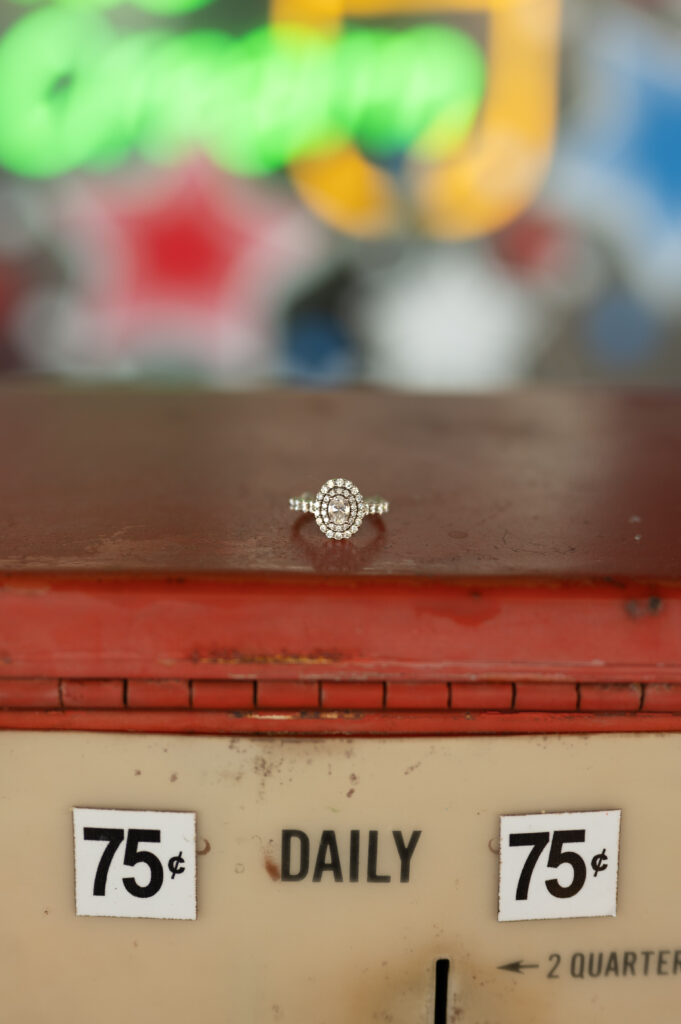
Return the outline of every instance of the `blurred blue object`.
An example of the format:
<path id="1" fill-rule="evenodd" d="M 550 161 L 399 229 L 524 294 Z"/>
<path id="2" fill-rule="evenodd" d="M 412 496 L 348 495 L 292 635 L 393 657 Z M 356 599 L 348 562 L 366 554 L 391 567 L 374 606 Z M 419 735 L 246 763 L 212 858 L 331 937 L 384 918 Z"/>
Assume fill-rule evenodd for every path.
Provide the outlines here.
<path id="1" fill-rule="evenodd" d="M 284 376 L 294 383 L 334 386 L 345 384 L 354 379 L 357 373 L 356 361 L 347 332 L 341 323 L 326 312 L 310 310 L 295 316 L 288 328 L 285 343 L 285 357 Z"/>
<path id="2" fill-rule="evenodd" d="M 630 135 L 626 138 L 620 161 L 623 172 L 631 175 L 635 181 L 645 183 L 661 217 L 665 218 L 678 217 L 681 212 L 681 66 L 676 82 L 667 78 L 656 81 L 644 76 L 639 79 L 638 115 L 632 123 Z M 681 50 L 678 57 L 681 62 Z"/>
<path id="3" fill-rule="evenodd" d="M 616 292 L 608 295 L 585 319 L 584 332 L 593 358 L 606 368 L 624 369 L 639 366 L 649 361 L 659 347 L 662 337 L 655 316 L 625 292 Z"/>
<path id="4" fill-rule="evenodd" d="M 575 101 L 566 114 L 566 127 L 547 195 L 549 206 L 582 224 L 584 230 L 601 234 L 612 246 L 630 284 L 653 310 L 681 310 L 681 73 L 681 39 L 651 15 L 621 4 L 591 10 L 588 16 L 585 46 L 577 52 L 571 67 L 576 91 Z"/>
<path id="5" fill-rule="evenodd" d="M 601 59 L 602 86 L 616 99 L 618 110 L 607 104 L 607 119 L 595 118 L 581 127 L 573 140 L 583 157 L 622 182 L 645 193 L 650 205 L 648 215 L 661 217 L 664 224 L 681 213 L 681 47 L 662 34 L 658 26 L 646 25 L 643 32 L 640 25 L 619 24 L 619 31 L 608 31 L 608 41 L 602 54 L 596 53 Z M 598 94 L 590 98 L 592 112 L 599 109 Z"/>

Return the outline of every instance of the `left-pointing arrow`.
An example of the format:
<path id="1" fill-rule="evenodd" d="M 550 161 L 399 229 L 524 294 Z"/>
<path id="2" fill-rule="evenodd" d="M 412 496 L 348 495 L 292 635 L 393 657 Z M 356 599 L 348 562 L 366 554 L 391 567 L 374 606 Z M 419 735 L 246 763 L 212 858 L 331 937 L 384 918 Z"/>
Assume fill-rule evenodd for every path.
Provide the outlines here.
<path id="1" fill-rule="evenodd" d="M 520 960 L 499 966 L 497 969 L 511 971 L 517 973 L 521 973 L 525 970 L 529 969 L 538 968 L 539 964 L 525 964 Z"/>

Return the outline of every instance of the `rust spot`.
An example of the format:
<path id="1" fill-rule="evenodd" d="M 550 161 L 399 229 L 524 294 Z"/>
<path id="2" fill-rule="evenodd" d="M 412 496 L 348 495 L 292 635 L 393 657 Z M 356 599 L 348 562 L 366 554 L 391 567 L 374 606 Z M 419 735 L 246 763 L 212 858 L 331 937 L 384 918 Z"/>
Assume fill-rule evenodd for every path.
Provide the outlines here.
<path id="1" fill-rule="evenodd" d="M 635 620 L 649 616 L 654 616 L 660 613 L 664 607 L 664 603 L 661 597 L 655 595 L 646 599 L 630 600 L 625 603 L 625 610 L 628 617 Z"/>
<path id="2" fill-rule="evenodd" d="M 365 712 L 361 711 L 329 711 L 307 710 L 303 710 L 294 713 L 298 718 L 315 719 L 360 719 L 365 716 Z"/>
<path id="3" fill-rule="evenodd" d="M 203 849 L 197 849 L 195 853 L 199 856 L 204 855 L 210 852 L 211 848 L 210 842 L 205 838 L 203 839 L 204 845 Z"/>
<path id="4" fill-rule="evenodd" d="M 49 909 L 47 908 L 43 910 L 44 915 L 48 915 L 49 913 Z"/>
<path id="5" fill-rule="evenodd" d="M 170 776 L 170 781 L 171 783 L 176 781 L 178 777 L 177 773 L 173 772 Z"/>
<path id="6" fill-rule="evenodd" d="M 272 880 L 277 881 L 281 879 L 281 872 L 279 867 L 272 857 L 267 854 L 264 859 L 265 869 Z"/>
<path id="7" fill-rule="evenodd" d="M 141 770 L 137 769 L 134 770 L 134 775 L 137 776 L 141 775 Z"/>
<path id="8" fill-rule="evenodd" d="M 280 652 L 269 654 L 258 654 L 251 652 L 243 652 L 226 649 L 216 649 L 207 651 L 192 651 L 189 656 L 189 660 L 195 664 L 252 664 L 277 665 L 282 664 L 303 665 L 327 664 L 342 661 L 343 655 L 339 652 L 313 651 L 308 654 L 302 654 L 286 652 Z"/>
<path id="9" fill-rule="evenodd" d="M 354 788 L 352 788 L 346 793 L 346 797 L 351 798 L 355 791 Z"/>

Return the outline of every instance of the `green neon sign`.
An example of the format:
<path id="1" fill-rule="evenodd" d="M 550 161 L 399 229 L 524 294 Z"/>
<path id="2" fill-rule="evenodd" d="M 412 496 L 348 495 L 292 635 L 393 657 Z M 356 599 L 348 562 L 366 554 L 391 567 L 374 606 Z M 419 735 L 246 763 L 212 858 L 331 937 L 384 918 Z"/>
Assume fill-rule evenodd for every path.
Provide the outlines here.
<path id="1" fill-rule="evenodd" d="M 134 0 L 134 6 L 155 15 L 172 17 L 187 14 L 210 5 L 215 0 Z M 53 0 L 61 7 L 77 11 L 84 11 L 101 10 L 121 5 L 122 0 Z M 13 0 L 18 6 L 33 6 L 39 0 Z"/>
<path id="2" fill-rule="evenodd" d="M 112 166 L 136 152 L 153 161 L 167 162 L 199 147 L 223 168 L 243 176 L 267 175 L 302 157 L 331 152 L 353 140 L 378 156 L 410 150 L 421 159 L 431 159 L 457 148 L 469 133 L 481 108 L 485 81 L 484 58 L 475 42 L 459 31 L 441 26 L 420 26 L 398 31 L 358 28 L 333 39 L 303 29 L 264 28 L 238 39 L 213 30 L 176 34 L 154 31 L 120 37 L 98 15 L 47 7 L 22 17 L 0 40 L 0 164 L 12 172 L 31 177 L 50 177 L 84 166 Z"/>

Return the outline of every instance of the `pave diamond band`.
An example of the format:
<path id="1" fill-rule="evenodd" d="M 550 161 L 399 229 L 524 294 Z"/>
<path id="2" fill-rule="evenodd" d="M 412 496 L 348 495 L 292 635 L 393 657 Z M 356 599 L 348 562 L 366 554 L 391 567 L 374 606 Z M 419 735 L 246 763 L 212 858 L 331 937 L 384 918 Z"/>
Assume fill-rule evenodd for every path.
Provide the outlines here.
<path id="1" fill-rule="evenodd" d="M 389 511 L 389 502 L 379 497 L 364 498 L 355 485 L 347 479 L 339 478 L 329 480 L 322 486 L 316 496 L 309 492 L 289 499 L 290 510 L 314 514 L 321 531 L 329 538 L 337 540 L 348 539 L 357 532 L 365 516 L 374 514 L 383 515 Z"/>

